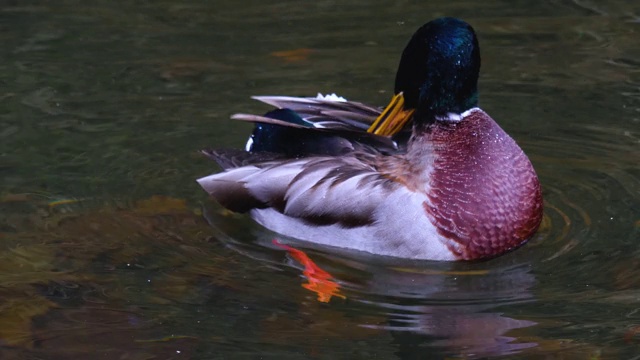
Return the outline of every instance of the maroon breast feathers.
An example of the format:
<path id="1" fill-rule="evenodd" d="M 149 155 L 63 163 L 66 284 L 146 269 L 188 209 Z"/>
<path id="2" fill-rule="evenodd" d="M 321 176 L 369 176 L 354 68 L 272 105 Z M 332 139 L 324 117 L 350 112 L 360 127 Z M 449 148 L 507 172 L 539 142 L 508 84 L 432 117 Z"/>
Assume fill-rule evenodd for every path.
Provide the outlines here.
<path id="1" fill-rule="evenodd" d="M 440 234 L 452 241 L 448 247 L 459 259 L 468 260 L 494 257 L 524 244 L 536 231 L 542 219 L 542 197 L 539 182 L 530 161 L 516 143 L 482 110 L 472 112 L 460 122 L 436 122 L 428 129 L 425 137 L 434 147 L 434 166 L 428 194 L 431 204 L 424 204 L 428 216 L 436 226 Z"/>

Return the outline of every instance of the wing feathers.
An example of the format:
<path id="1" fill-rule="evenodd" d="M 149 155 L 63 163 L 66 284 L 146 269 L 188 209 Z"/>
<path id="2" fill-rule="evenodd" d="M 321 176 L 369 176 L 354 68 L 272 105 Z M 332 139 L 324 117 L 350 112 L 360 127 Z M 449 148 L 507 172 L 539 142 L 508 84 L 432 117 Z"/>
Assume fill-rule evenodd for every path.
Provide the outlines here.
<path id="1" fill-rule="evenodd" d="M 252 98 L 280 109 L 289 109 L 299 114 L 304 120 L 309 122 L 314 127 L 334 128 L 356 131 L 366 130 L 381 113 L 381 109 L 365 105 L 361 103 L 357 102 L 308 97 L 270 96 L 253 96 Z M 251 121 L 244 115 L 240 115 L 243 117 L 237 119 Z M 236 118 L 235 114 L 232 118 Z"/>
<path id="2" fill-rule="evenodd" d="M 276 163 L 264 167 L 248 166 L 232 169 L 222 173 L 212 175 L 198 180 L 201 186 L 223 205 L 234 211 L 243 212 L 253 209 L 271 207 L 281 213 L 308 223 L 318 225 L 338 224 L 344 227 L 355 227 L 369 225 L 375 222 L 375 214 L 378 207 L 395 187 L 393 181 L 376 172 L 371 166 L 352 157 L 343 158 L 317 157 Z"/>
<path id="3" fill-rule="evenodd" d="M 272 124 L 290 127 L 297 128 L 309 128 L 304 126 L 297 124 L 267 117 L 258 115 L 237 113 L 231 116 L 231 119 L 250 122 Z M 310 123 L 310 127 L 314 125 Z"/>
<path id="4" fill-rule="evenodd" d="M 243 213 L 255 208 L 265 208 L 269 205 L 252 195 L 241 179 L 246 175 L 255 172 L 255 167 L 242 167 L 234 169 L 235 171 L 212 175 L 198 179 L 198 183 L 223 206 L 232 211 Z"/>

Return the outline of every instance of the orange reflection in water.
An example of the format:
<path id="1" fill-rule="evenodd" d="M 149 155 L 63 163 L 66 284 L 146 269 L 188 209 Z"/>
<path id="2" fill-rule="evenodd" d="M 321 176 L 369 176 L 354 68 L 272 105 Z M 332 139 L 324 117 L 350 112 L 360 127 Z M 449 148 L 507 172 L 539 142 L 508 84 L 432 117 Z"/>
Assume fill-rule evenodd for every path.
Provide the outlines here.
<path id="1" fill-rule="evenodd" d="M 309 281 L 301 286 L 318 294 L 318 301 L 328 303 L 334 296 L 342 298 L 346 298 L 344 295 L 340 294 L 339 288 L 340 288 L 339 284 L 332 280 L 333 276 L 321 268 L 316 264 L 302 251 L 294 248 L 288 245 L 279 243 L 276 239 L 273 239 L 273 244 L 288 251 L 289 255 L 304 266 L 303 274 L 307 279 Z"/>

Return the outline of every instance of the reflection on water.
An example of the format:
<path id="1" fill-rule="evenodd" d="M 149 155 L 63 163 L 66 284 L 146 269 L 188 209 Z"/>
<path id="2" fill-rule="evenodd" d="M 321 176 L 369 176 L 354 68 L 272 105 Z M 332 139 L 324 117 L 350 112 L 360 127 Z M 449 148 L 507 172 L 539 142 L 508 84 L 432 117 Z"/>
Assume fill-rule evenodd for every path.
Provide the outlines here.
<path id="1" fill-rule="evenodd" d="M 411 269 L 378 268 L 370 267 L 371 277 L 363 289 L 364 295 L 351 297 L 366 303 L 384 313 L 389 319 L 387 324 L 371 326 L 375 328 L 390 330 L 398 343 L 415 350 L 426 345 L 445 348 L 451 355 L 463 355 L 467 357 L 477 357 L 491 355 L 509 354 L 537 344 L 518 342 L 516 338 L 507 335 L 510 330 L 534 326 L 536 322 L 511 318 L 496 311 L 498 306 L 518 303 L 533 299 L 533 294 L 528 290 L 534 285 L 534 279 L 525 265 L 512 269 L 470 270 L 464 271 L 446 270 L 426 271 L 425 266 Z"/>
<path id="2" fill-rule="evenodd" d="M 473 358 L 501 356 L 508 358 L 634 358 L 640 345 L 640 314 L 637 310 L 640 224 L 640 49 L 638 42 L 640 5 L 622 1 L 521 1 L 397 3 L 338 4 L 333 1 L 300 2 L 173 2 L 87 3 L 69 0 L 54 3 L 14 2 L 0 5 L 4 46 L 0 105 L 0 358 L 88 359 L 99 353 L 110 358 L 333 358 Z M 541 230 L 527 245 L 503 257 L 482 263 L 452 264 L 395 261 L 315 247 L 278 237 L 239 215 L 225 213 L 205 200 L 194 179 L 211 172 L 212 164 L 196 152 L 206 146 L 241 146 L 251 128 L 226 119 L 230 113 L 266 111 L 248 97 L 255 94 L 311 95 L 332 92 L 375 105 L 387 102 L 399 54 L 410 34 L 422 23 L 441 14 L 462 17 L 478 30 L 482 50 L 481 105 L 522 145 L 539 173 L 545 197 L 545 218 Z M 275 238 L 306 255 L 273 244 Z"/>
<path id="3" fill-rule="evenodd" d="M 309 264 L 330 276 L 331 282 L 335 284 L 330 293 L 319 293 L 317 288 L 309 288 L 306 283 L 301 286 L 318 293 L 318 300 L 339 302 L 343 298 L 354 302 L 356 311 L 377 315 L 377 322 L 360 322 L 356 325 L 363 328 L 389 331 L 398 347 L 400 353 L 416 353 L 423 346 L 433 347 L 443 354 L 473 358 L 516 353 L 520 350 L 536 346 L 536 342 L 520 342 L 517 338 L 508 336 L 508 331 L 537 325 L 534 321 L 509 317 L 498 311 L 500 307 L 534 301 L 534 295 L 531 291 L 535 284 L 535 277 L 530 272 L 530 263 L 513 264 L 507 263 L 491 267 L 481 264 L 444 263 L 425 261 L 407 261 L 335 249 L 331 254 L 321 250 L 310 250 L 303 259 L 290 251 L 283 261 L 283 254 L 271 250 L 285 247 L 279 243 L 287 240 L 266 230 L 256 229 L 251 235 L 255 242 L 239 241 L 246 234 L 245 227 L 239 224 L 224 231 L 217 224 L 233 224 L 234 220 L 222 220 L 221 211 L 213 207 L 205 210 L 205 216 L 220 241 L 224 242 L 226 246 L 252 259 L 275 266 L 284 263 L 300 269 L 308 281 L 315 282 L 315 276 L 309 269 Z M 336 252 L 345 254 L 342 258 Z"/>

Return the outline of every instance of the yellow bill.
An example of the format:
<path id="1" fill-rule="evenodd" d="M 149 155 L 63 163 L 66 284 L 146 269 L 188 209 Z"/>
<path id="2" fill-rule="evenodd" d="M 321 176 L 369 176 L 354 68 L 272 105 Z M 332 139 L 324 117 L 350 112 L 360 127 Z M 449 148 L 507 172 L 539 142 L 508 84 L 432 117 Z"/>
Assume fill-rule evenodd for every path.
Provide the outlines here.
<path id="1" fill-rule="evenodd" d="M 367 131 L 367 132 L 384 136 L 391 136 L 399 132 L 409 120 L 414 113 L 414 109 L 408 110 L 404 110 L 404 100 L 403 93 L 401 92 L 394 96 L 381 114 L 373 123 Z"/>

